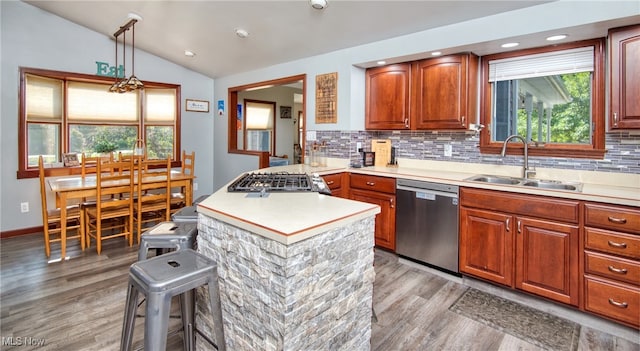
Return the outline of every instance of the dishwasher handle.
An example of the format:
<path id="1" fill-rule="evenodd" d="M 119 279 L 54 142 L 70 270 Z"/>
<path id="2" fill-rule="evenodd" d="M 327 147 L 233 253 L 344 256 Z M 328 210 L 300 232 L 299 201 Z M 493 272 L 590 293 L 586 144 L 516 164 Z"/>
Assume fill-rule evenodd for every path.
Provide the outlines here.
<path id="1" fill-rule="evenodd" d="M 433 190 L 416 188 L 403 186 L 401 185 L 397 185 L 396 188 L 398 190 L 402 190 L 409 191 L 417 193 L 421 193 L 430 195 L 434 195 L 452 198 L 458 198 L 458 194 Z"/>

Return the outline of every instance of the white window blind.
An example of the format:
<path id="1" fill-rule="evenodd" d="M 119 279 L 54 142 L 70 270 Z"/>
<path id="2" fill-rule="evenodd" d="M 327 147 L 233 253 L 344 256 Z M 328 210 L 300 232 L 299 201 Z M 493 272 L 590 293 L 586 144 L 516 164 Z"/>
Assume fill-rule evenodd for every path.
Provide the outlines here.
<path id="1" fill-rule="evenodd" d="M 76 121 L 91 121 L 98 122 L 102 121 L 117 122 L 137 122 L 138 118 L 138 92 L 118 93 L 112 93 L 108 91 L 110 85 L 69 81 L 67 90 L 68 98 L 67 110 L 68 110 L 67 116 L 69 120 Z"/>
<path id="2" fill-rule="evenodd" d="M 145 109 L 145 120 L 151 122 L 173 122 L 176 118 L 176 89 L 165 89 L 145 88 L 145 95 L 146 102 Z"/>
<path id="3" fill-rule="evenodd" d="M 261 130 L 269 129 L 273 129 L 274 119 L 274 113 L 272 104 L 268 104 L 252 102 L 246 102 L 246 129 Z"/>
<path id="4" fill-rule="evenodd" d="M 559 51 L 507 58 L 489 61 L 489 81 L 492 82 L 554 75 L 592 71 L 594 70 L 594 47 L 590 46 Z"/>
<path id="5" fill-rule="evenodd" d="M 62 120 L 62 111 L 63 81 L 58 79 L 54 79 L 31 75 L 26 75 L 26 119 L 30 121 L 43 121 Z"/>

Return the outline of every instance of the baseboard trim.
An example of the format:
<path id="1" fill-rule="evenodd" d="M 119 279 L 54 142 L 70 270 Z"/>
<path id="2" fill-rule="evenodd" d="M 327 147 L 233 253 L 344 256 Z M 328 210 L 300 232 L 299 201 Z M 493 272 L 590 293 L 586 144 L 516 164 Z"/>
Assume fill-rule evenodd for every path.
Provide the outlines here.
<path id="1" fill-rule="evenodd" d="M 39 227 L 24 228 L 15 230 L 5 231 L 0 232 L 0 239 L 2 239 L 19 236 L 26 235 L 35 234 L 33 233 L 43 232 L 43 227 L 41 226 L 37 226 Z"/>

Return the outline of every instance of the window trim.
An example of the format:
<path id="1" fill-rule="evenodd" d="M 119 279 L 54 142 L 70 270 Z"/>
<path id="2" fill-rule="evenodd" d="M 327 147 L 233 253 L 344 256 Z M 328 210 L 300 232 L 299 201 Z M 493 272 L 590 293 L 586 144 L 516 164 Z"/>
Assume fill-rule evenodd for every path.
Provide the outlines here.
<path id="1" fill-rule="evenodd" d="M 264 168 L 269 167 L 269 156 L 268 152 L 261 152 L 238 149 L 237 136 L 237 115 L 238 93 L 242 91 L 274 85 L 284 85 L 302 80 L 303 99 L 302 110 L 306 112 L 306 100 L 307 96 L 306 87 L 306 74 L 292 76 L 238 86 L 228 88 L 228 99 L 229 103 L 227 133 L 227 152 L 230 154 L 241 154 L 258 156 L 259 160 L 259 168 Z M 305 147 L 306 140 L 302 140 L 302 151 Z M 301 159 L 304 163 L 304 152 Z"/>
<path id="2" fill-rule="evenodd" d="M 492 123 L 491 82 L 489 82 L 489 61 L 500 59 L 569 49 L 590 46 L 594 46 L 594 66 L 592 86 L 592 113 L 591 117 L 592 127 L 592 139 L 589 145 L 548 144 L 537 146 L 532 142 L 528 150 L 530 155 L 537 156 L 582 158 L 603 159 L 605 152 L 605 44 L 604 38 L 600 38 L 563 44 L 499 53 L 482 57 L 480 62 L 482 71 L 481 90 L 481 114 L 479 120 L 480 124 L 487 126 L 480 133 L 480 150 L 482 154 L 500 154 L 503 142 L 492 142 L 489 125 Z M 507 143 L 507 154 L 521 155 L 525 146 L 520 143 Z"/>
<path id="3" fill-rule="evenodd" d="M 17 179 L 33 178 L 37 178 L 39 172 L 37 167 L 28 167 L 27 135 L 26 102 L 24 98 L 26 93 L 26 75 L 29 74 L 64 80 L 64 88 L 66 91 L 68 80 L 92 83 L 112 84 L 115 78 L 78 73 L 58 71 L 44 69 L 25 67 L 20 67 L 19 97 L 18 116 L 18 162 Z M 176 89 L 176 116 L 175 125 L 174 158 L 172 162 L 172 167 L 181 167 L 181 86 L 177 84 L 164 83 L 144 81 L 145 87 L 154 88 L 169 88 Z M 45 176 L 59 176 L 80 174 L 80 167 L 52 167 L 45 170 Z M 64 113 L 60 125 L 62 129 L 61 149 L 61 153 L 64 153 L 69 143 L 67 132 L 69 122 Z M 144 96 L 140 100 L 140 118 L 138 124 L 138 134 L 143 133 L 146 129 L 146 124 L 144 118 Z M 63 100 L 63 111 L 66 111 L 66 96 Z M 117 122 L 112 124 L 119 125 Z"/>

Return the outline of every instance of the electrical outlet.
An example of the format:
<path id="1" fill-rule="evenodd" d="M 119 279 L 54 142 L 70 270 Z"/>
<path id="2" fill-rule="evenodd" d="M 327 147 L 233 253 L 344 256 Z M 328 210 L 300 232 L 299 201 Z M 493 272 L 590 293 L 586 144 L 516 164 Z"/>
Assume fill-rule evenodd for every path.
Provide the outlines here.
<path id="1" fill-rule="evenodd" d="M 193 190 L 196 191 L 198 190 L 198 183 L 194 182 L 193 185 Z"/>
<path id="2" fill-rule="evenodd" d="M 361 152 L 362 147 L 362 143 L 361 142 L 357 142 L 356 145 L 356 152 Z"/>
<path id="3" fill-rule="evenodd" d="M 19 205 L 21 206 L 21 211 L 22 213 L 26 213 L 29 212 L 29 203 L 27 202 L 23 202 Z"/>
<path id="4" fill-rule="evenodd" d="M 316 139 L 316 131 L 307 131 L 306 134 L 306 140 L 309 141 L 315 141 Z"/>
<path id="5" fill-rule="evenodd" d="M 447 157 L 451 157 L 452 155 L 452 145 L 450 144 L 445 144 L 444 147 L 444 156 Z"/>

